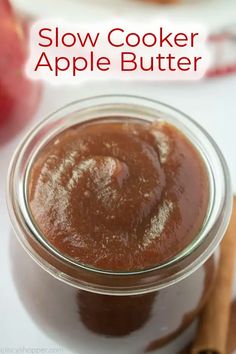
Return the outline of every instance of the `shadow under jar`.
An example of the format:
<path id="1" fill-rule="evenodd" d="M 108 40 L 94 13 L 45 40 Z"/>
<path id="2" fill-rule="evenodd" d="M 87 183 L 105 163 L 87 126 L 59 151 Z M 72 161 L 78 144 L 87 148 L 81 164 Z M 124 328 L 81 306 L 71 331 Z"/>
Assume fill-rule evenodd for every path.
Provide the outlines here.
<path id="1" fill-rule="evenodd" d="M 45 270 L 70 288 L 66 301 L 75 303 L 78 311 L 78 322 L 91 333 L 96 333 L 97 342 L 96 353 L 105 352 L 104 347 L 100 348 L 100 337 L 106 337 L 110 344 L 114 339 L 114 354 L 117 346 L 126 354 L 132 354 L 152 351 L 166 344 L 190 324 L 199 312 L 209 295 L 217 266 L 219 245 L 228 224 L 232 205 L 232 194 L 228 170 L 222 154 L 210 136 L 186 115 L 162 103 L 135 96 L 110 95 L 90 98 L 75 102 L 55 112 L 33 129 L 18 148 L 11 163 L 8 182 L 8 205 L 13 227 L 21 243 L 34 260 Z"/>

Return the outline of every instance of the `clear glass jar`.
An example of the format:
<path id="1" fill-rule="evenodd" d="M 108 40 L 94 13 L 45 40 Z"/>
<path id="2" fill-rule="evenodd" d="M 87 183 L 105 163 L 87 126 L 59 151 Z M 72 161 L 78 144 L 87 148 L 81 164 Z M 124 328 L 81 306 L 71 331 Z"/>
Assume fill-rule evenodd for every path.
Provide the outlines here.
<path id="1" fill-rule="evenodd" d="M 78 334 L 83 332 L 83 353 L 94 349 L 96 353 L 118 353 L 133 354 L 151 351 L 167 343 L 191 323 L 198 314 L 209 295 L 217 265 L 219 245 L 228 224 L 232 206 L 232 193 L 229 174 L 225 161 L 218 147 L 207 133 L 187 116 L 167 105 L 141 97 L 117 95 L 109 95 L 90 98 L 72 103 L 52 114 L 32 130 L 18 148 L 11 163 L 8 181 L 8 205 L 13 227 L 21 243 L 34 260 L 46 271 L 58 279 L 55 292 L 55 282 L 46 282 L 45 292 L 54 291 L 55 298 L 51 299 L 51 306 L 57 313 L 62 312 L 70 325 L 80 347 L 82 341 Z M 185 134 L 196 147 L 205 162 L 209 177 L 210 199 L 206 217 L 200 232 L 186 248 L 170 260 L 151 269 L 132 272 L 111 272 L 87 267 L 64 255 L 50 245 L 33 223 L 29 210 L 27 198 L 27 188 L 29 172 L 35 157 L 40 149 L 53 137 L 67 128 L 96 117 L 129 117 L 151 121 L 162 119 L 173 124 Z M 77 317 L 64 313 L 72 310 L 67 304 L 72 304 Z M 33 280 L 37 283 L 37 275 Z M 45 287 L 41 282 L 40 287 Z"/>

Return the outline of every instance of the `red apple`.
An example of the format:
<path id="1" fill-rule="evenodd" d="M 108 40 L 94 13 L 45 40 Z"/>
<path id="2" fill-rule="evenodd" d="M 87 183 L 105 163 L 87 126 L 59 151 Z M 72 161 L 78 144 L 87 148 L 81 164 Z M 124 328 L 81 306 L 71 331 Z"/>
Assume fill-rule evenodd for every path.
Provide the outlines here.
<path id="1" fill-rule="evenodd" d="M 25 76 L 24 69 L 25 63 L 27 59 L 27 53 L 28 49 L 27 42 L 27 36 L 25 28 L 20 20 L 15 15 L 10 5 L 8 0 L 1 0 L 0 3 L 0 144 L 5 142 L 22 128 L 32 116 L 38 104 L 40 93 L 40 85 L 36 82 L 31 81 Z"/>

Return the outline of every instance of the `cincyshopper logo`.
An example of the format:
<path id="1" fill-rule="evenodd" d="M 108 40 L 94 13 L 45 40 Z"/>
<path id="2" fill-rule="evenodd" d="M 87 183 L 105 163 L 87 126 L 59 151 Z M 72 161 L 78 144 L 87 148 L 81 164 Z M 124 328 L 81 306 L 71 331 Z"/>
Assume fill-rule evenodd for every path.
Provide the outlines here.
<path id="1" fill-rule="evenodd" d="M 0 347 L 0 354 L 56 354 L 63 353 L 64 351 L 62 347 L 29 347 L 22 346 L 18 347 Z"/>

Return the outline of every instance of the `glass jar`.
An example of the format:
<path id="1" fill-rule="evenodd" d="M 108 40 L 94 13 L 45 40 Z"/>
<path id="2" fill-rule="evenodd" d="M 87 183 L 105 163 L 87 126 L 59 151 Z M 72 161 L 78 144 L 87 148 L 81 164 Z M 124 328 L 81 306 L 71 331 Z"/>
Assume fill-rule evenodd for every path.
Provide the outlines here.
<path id="1" fill-rule="evenodd" d="M 8 206 L 13 227 L 22 245 L 40 267 L 60 281 L 42 281 L 43 277 L 33 276 L 34 286 L 54 295 L 42 303 L 42 307 L 50 308 L 49 313 L 57 318 L 56 325 L 65 318 L 67 327 L 71 328 L 70 335 L 64 326 L 60 327 L 61 338 L 68 335 L 82 353 L 117 353 L 134 354 L 152 351 L 163 346 L 189 325 L 198 314 L 210 293 L 218 261 L 219 245 L 228 224 L 232 206 L 232 194 L 229 173 L 224 159 L 218 147 L 209 135 L 196 123 L 184 114 L 166 105 L 156 101 L 134 96 L 108 95 L 81 100 L 68 105 L 52 114 L 32 130 L 18 148 L 11 163 L 8 181 Z M 141 271 L 127 272 L 111 272 L 85 266 L 61 253 L 49 244 L 34 224 L 30 215 L 27 194 L 27 188 L 30 169 L 39 150 L 56 135 L 71 126 L 96 118 L 114 117 L 130 117 L 150 121 L 162 119 L 174 125 L 187 136 L 199 152 L 205 163 L 209 178 L 210 197 L 208 209 L 201 231 L 187 247 L 173 258 L 155 267 Z"/>

